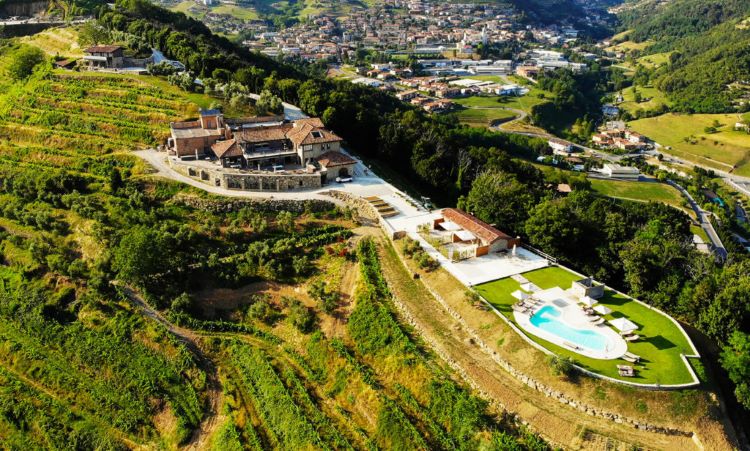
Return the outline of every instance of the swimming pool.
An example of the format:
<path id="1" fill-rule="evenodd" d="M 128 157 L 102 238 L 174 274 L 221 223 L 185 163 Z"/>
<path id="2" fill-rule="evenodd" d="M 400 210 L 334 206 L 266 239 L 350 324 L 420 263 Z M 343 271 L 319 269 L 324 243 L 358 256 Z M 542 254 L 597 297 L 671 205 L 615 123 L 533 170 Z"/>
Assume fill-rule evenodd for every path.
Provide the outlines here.
<path id="1" fill-rule="evenodd" d="M 561 311 L 551 305 L 546 305 L 534 314 L 529 321 L 532 325 L 540 329 L 555 335 L 566 341 L 578 346 L 586 348 L 595 351 L 606 351 L 609 340 L 605 335 L 594 330 L 578 329 L 570 326 L 561 320 Z"/>

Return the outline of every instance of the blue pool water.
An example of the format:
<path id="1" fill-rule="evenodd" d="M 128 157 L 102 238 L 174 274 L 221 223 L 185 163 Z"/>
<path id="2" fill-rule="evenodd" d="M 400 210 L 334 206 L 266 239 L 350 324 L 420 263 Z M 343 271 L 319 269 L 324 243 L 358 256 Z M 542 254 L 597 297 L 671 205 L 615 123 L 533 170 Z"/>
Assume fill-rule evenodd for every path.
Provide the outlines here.
<path id="1" fill-rule="evenodd" d="M 607 338 L 603 335 L 593 330 L 578 329 L 571 327 L 559 320 L 561 313 L 558 309 L 548 304 L 542 308 L 530 318 L 531 324 L 541 329 L 556 335 L 566 341 L 579 346 L 598 351 L 606 351 Z"/>

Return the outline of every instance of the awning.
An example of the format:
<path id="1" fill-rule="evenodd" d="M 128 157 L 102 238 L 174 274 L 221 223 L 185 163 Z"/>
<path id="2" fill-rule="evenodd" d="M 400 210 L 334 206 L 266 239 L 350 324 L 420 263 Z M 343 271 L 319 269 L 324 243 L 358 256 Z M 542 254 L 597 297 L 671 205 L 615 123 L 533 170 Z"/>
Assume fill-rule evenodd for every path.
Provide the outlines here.
<path id="1" fill-rule="evenodd" d="M 455 231 L 455 235 L 459 238 L 460 241 L 471 241 L 476 239 L 475 235 L 470 232 L 464 230 L 460 230 L 456 232 Z"/>
<path id="2" fill-rule="evenodd" d="M 457 231 L 461 230 L 461 227 L 457 224 L 451 221 L 445 221 L 439 224 L 442 229 L 448 231 Z"/>

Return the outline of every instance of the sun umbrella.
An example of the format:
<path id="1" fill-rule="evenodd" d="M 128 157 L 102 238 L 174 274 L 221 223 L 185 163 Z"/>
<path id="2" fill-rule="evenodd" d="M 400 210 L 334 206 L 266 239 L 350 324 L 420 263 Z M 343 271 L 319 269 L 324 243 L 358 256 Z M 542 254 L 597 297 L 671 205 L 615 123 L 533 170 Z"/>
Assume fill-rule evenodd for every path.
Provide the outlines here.
<path id="1" fill-rule="evenodd" d="M 628 319 L 624 317 L 620 317 L 613 320 L 609 321 L 610 324 L 622 332 L 629 332 L 638 329 L 637 325 Z"/>
<path id="2" fill-rule="evenodd" d="M 597 305 L 594 309 L 596 312 L 602 315 L 606 315 L 612 312 L 613 311 L 609 308 L 603 305 Z"/>
<path id="3" fill-rule="evenodd" d="M 512 296 L 516 298 L 516 299 L 523 300 L 527 299 L 529 296 L 528 294 L 521 291 L 521 290 L 517 290 L 512 293 Z"/>
<path id="4" fill-rule="evenodd" d="M 588 307 L 591 307 L 597 303 L 598 301 L 595 300 L 588 296 L 585 296 L 581 298 L 580 301 L 581 302 Z"/>

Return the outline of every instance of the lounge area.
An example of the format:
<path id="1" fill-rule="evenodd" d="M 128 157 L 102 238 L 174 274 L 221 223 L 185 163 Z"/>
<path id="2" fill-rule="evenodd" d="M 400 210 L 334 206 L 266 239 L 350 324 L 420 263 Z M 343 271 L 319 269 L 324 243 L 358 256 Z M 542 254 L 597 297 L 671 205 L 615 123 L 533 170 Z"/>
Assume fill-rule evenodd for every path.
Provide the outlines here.
<path id="1" fill-rule="evenodd" d="M 695 385 L 698 381 L 689 363 L 689 357 L 699 354 L 685 332 L 667 315 L 605 287 L 598 299 L 571 293 L 570 287 L 583 277 L 559 266 L 551 266 L 475 286 L 476 291 L 503 315 L 518 327 L 526 337 L 555 354 L 572 358 L 578 366 L 595 373 L 625 382 L 658 386 Z M 551 331 L 539 332 L 539 323 L 546 329 L 551 322 L 553 331 L 561 325 L 582 331 L 595 331 L 601 335 L 591 336 L 586 332 L 579 340 L 569 340 L 565 334 L 553 336 Z M 619 368 L 629 366 L 631 370 Z"/>

